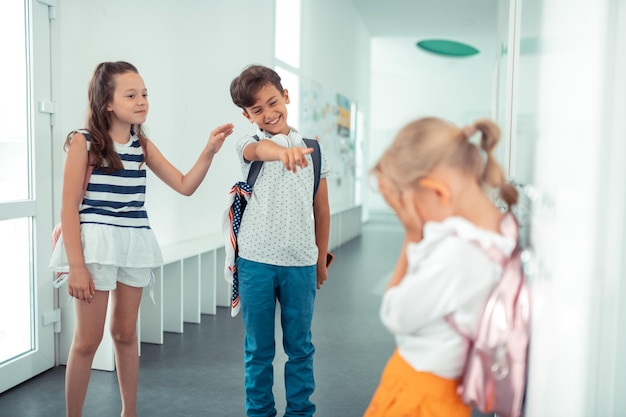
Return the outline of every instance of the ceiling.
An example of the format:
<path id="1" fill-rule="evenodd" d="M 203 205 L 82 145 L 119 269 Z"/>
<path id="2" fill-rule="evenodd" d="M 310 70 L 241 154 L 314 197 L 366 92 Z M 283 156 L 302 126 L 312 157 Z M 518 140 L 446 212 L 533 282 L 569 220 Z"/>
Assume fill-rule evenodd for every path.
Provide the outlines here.
<path id="1" fill-rule="evenodd" d="M 462 42 L 464 36 L 475 37 L 493 36 L 497 29 L 498 3 L 505 0 L 351 0 L 369 31 L 372 37 L 400 37 L 415 36 L 416 42 L 423 37 L 449 37 Z"/>
<path id="2" fill-rule="evenodd" d="M 427 67 L 434 71 L 445 70 L 453 66 L 461 67 L 465 70 L 490 71 L 498 56 L 498 6 L 508 4 L 508 0 L 352 0 L 356 10 L 372 37 L 376 58 L 372 63 L 372 70 L 376 72 L 395 73 L 409 73 Z M 442 57 L 416 49 L 416 42 L 429 38 L 453 40 L 471 45 L 480 50 L 480 54 L 469 58 Z"/>

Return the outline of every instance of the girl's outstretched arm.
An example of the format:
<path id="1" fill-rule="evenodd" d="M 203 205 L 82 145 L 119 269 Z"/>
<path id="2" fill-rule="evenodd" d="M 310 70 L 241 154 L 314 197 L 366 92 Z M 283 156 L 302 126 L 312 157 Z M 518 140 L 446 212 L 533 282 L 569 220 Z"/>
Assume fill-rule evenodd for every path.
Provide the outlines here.
<path id="1" fill-rule="evenodd" d="M 221 148 L 225 140 L 233 131 L 234 125 L 230 123 L 216 127 L 211 133 L 208 141 L 199 158 L 192 168 L 185 175 L 180 171 L 166 159 L 153 142 L 149 140 L 147 142 L 147 166 L 166 184 L 176 191 L 184 195 L 189 196 L 193 194 L 204 179 L 211 165 L 214 156 Z"/>

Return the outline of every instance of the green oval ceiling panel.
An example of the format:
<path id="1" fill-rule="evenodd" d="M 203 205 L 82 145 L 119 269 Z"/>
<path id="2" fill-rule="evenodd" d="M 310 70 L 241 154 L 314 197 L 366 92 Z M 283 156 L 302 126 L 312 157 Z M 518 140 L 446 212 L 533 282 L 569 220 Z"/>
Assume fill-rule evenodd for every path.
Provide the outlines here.
<path id="1" fill-rule="evenodd" d="M 433 39 L 431 40 L 426 40 L 417 42 L 417 47 L 435 54 L 454 57 L 462 57 L 471 56 L 479 53 L 479 50 L 470 45 L 454 41 L 446 40 Z"/>

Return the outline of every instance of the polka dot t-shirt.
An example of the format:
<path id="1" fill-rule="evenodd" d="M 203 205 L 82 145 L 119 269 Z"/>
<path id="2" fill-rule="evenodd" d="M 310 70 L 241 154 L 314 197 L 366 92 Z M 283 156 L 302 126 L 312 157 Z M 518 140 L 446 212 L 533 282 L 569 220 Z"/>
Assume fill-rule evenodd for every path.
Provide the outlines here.
<path id="1" fill-rule="evenodd" d="M 237 239 L 239 256 L 252 261 L 281 266 L 308 266 L 317 264 L 318 250 L 316 245 L 313 206 L 314 171 L 311 156 L 307 155 L 309 162 L 308 166 L 294 173 L 285 169 L 282 161 L 264 162 L 253 188 L 253 192 L 243 215 Z M 257 134 L 261 140 L 271 140 L 284 147 L 307 147 L 301 136 L 293 127 L 288 135 L 277 134 L 273 136 L 259 129 Z M 251 163 L 243 159 L 243 152 L 246 146 L 257 141 L 251 136 L 244 136 L 237 144 L 237 151 L 242 168 L 243 177 L 247 178 Z M 329 171 L 324 151 L 320 145 L 322 163 L 320 173 L 321 178 L 328 177 Z"/>

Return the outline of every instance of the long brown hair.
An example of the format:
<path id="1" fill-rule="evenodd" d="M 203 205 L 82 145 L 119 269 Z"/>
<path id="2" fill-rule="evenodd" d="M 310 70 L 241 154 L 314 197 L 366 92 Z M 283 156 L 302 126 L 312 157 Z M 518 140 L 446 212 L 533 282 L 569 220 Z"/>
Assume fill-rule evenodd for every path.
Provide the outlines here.
<path id="1" fill-rule="evenodd" d="M 432 116 L 413 121 L 400 130 L 392 144 L 384 153 L 371 172 L 376 175 L 383 175 L 398 189 L 415 184 L 417 180 L 427 175 L 437 166 L 447 166 L 455 168 L 472 177 L 482 186 L 488 185 L 498 190 L 501 197 L 510 208 L 518 202 L 518 190 L 506 181 L 504 170 L 494 157 L 493 152 L 500 138 L 500 130 L 494 122 L 488 119 L 481 119 L 466 127 L 460 128 L 444 120 Z M 468 139 L 476 132 L 481 132 L 480 142 L 477 146 Z"/>
<path id="2" fill-rule="evenodd" d="M 138 73 L 137 68 L 128 62 L 118 61 L 116 62 L 102 62 L 96 67 L 88 87 L 88 109 L 86 125 L 91 137 L 90 150 L 90 162 L 97 168 L 103 166 L 108 173 L 123 168 L 123 164 L 115 149 L 113 141 L 109 133 L 111 122 L 111 114 L 106 107 L 111 103 L 115 89 L 115 76 L 130 72 Z M 136 134 L 140 142 L 145 158 L 147 158 L 146 147 L 147 139 L 140 124 L 131 126 L 131 134 Z M 67 135 L 64 147 L 66 150 L 69 145 L 73 132 Z"/>

